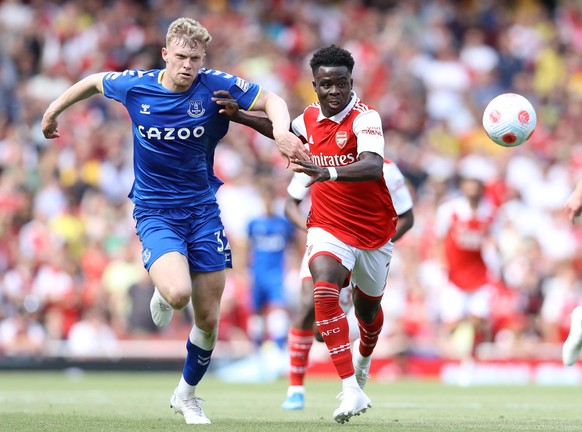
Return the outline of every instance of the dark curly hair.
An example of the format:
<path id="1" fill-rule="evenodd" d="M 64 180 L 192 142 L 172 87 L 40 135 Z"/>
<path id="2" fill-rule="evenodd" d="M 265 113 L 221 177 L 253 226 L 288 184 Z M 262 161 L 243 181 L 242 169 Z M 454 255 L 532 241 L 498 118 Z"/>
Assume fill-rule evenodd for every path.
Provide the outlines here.
<path id="1" fill-rule="evenodd" d="M 355 62 L 350 52 L 333 44 L 331 45 L 317 50 L 313 55 L 309 63 L 313 73 L 315 73 L 319 67 L 336 66 L 345 66 L 351 75 Z"/>

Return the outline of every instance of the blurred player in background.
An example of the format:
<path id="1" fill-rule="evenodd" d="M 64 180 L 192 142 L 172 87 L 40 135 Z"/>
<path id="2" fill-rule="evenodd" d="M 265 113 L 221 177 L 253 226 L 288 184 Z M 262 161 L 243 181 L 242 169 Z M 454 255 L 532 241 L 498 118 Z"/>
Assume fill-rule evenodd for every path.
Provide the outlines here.
<path id="1" fill-rule="evenodd" d="M 361 102 L 353 90 L 352 70 L 355 63 L 350 52 L 334 45 L 316 50 L 310 61 L 314 80 L 313 85 L 319 102 L 311 104 L 292 123 L 292 130 L 307 144 L 312 155 L 312 162 L 292 158 L 294 172 L 304 172 L 310 178 L 305 187 L 311 187 L 312 206 L 307 221 L 307 257 L 314 284 L 315 317 L 318 330 L 327 346 L 333 363 L 342 382 L 341 404 L 333 413 L 334 420 L 342 424 L 371 407 L 371 400 L 362 390 L 367 380 L 371 357 L 383 325 L 382 299 L 392 256 L 392 242 L 398 218 L 382 173 L 384 164 L 384 140 L 382 124 L 378 112 Z M 350 276 L 354 286 L 354 308 L 360 332 L 359 342 L 354 347 L 353 360 L 349 337 L 349 323 L 339 301 L 340 289 L 348 284 Z M 263 134 L 269 135 L 268 122 L 258 122 L 251 126 Z M 221 112 L 227 113 L 228 99 L 215 101 L 225 107 Z M 216 95 L 227 97 L 224 93 Z"/>
<path id="2" fill-rule="evenodd" d="M 277 214 L 275 207 L 275 190 L 271 179 L 266 179 L 262 182 L 260 190 L 265 206 L 265 211 L 263 215 L 250 221 L 248 228 L 248 263 L 249 271 L 252 281 L 251 290 L 253 314 L 250 318 L 249 331 L 258 348 L 262 345 L 266 334 L 270 340 L 276 344 L 281 353 L 285 349 L 289 320 L 284 285 L 284 277 L 286 269 L 285 251 L 293 240 L 295 228 L 288 219 L 281 214 Z"/>
<path id="3" fill-rule="evenodd" d="M 303 409 L 305 393 L 304 381 L 308 362 L 308 358 L 314 337 L 314 327 L 315 317 L 313 295 L 313 282 L 308 266 L 306 253 L 300 269 L 301 289 L 300 305 L 288 334 L 290 370 L 289 376 L 290 384 L 282 408 L 288 410 L 296 410 Z M 413 201 L 404 177 L 395 163 L 385 158 L 383 174 L 395 209 L 398 215 L 398 221 L 396 231 L 391 242 L 395 242 L 405 234 L 414 225 Z M 305 214 L 299 205 L 308 198 L 309 190 L 304 186 L 310 178 L 297 172 L 293 177 L 287 189 L 289 195 L 286 204 L 286 215 L 299 229 L 306 229 L 306 221 Z M 352 291 L 348 286 L 341 290 L 340 301 L 343 309 L 347 312 L 352 305 L 350 295 Z"/>
<path id="4" fill-rule="evenodd" d="M 562 359 L 564 365 L 571 366 L 578 360 L 582 346 L 582 306 L 576 306 L 571 313 L 571 320 L 569 334 L 562 347 Z M 569 220 L 574 223 L 576 218 L 582 213 L 582 179 L 577 182 L 573 191 L 566 202 L 564 207 L 564 211 Z"/>
<path id="5" fill-rule="evenodd" d="M 491 291 L 489 270 L 484 257 L 484 248 L 489 240 L 496 213 L 496 207 L 484 195 L 484 185 L 493 173 L 491 167 L 479 155 L 469 155 L 460 161 L 458 172 L 460 180 L 460 195 L 442 203 L 437 209 L 435 228 L 439 251 L 448 282 L 439 296 L 439 314 L 447 332 L 445 336 L 454 346 L 456 356 L 470 366 L 475 347 L 480 338 L 486 337 L 490 312 L 490 303 Z"/>
<path id="6" fill-rule="evenodd" d="M 77 82 L 49 105 L 42 119 L 42 128 L 45 138 L 59 138 L 57 117 L 70 106 L 99 92 L 123 104 L 131 117 L 134 142 L 134 183 L 129 196 L 135 205 L 136 231 L 142 243 L 142 256 L 144 265 L 157 288 L 150 306 L 154 323 L 164 327 L 170 320 L 174 309 L 182 309 L 192 300 L 196 320 L 187 342 L 187 355 L 182 375 L 169 404 L 191 424 L 211 423 L 203 411 L 195 390 L 208 367 L 217 336 L 220 300 L 225 286 L 225 268 L 231 266 L 229 244 L 225 235 L 215 194 L 220 183 L 212 169 L 215 147 L 228 130 L 228 119 L 219 114 L 220 107 L 212 102 L 213 90 L 228 89 L 243 109 L 264 111 L 272 122 L 275 141 L 284 158 L 310 158 L 299 139 L 287 130 L 290 119 L 286 104 L 280 97 L 238 77 L 218 71 L 202 68 L 211 36 L 201 24 L 191 18 L 179 18 L 170 24 L 161 53 L 167 67 L 163 70 L 107 72 L 93 74 Z"/>

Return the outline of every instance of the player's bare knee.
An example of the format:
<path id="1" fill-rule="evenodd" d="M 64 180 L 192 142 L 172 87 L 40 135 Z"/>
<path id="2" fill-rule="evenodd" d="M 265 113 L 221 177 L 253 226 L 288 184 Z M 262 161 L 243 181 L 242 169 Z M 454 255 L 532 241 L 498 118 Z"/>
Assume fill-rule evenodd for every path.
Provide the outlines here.
<path id="1" fill-rule="evenodd" d="M 198 314 L 195 318 L 195 323 L 198 328 L 204 332 L 208 333 L 212 333 L 217 329 L 219 321 L 218 317 L 212 316 L 206 316 L 203 314 Z"/>
<path id="2" fill-rule="evenodd" d="M 163 291 L 163 295 L 167 302 L 175 309 L 181 310 L 187 306 L 190 300 L 191 295 L 190 290 L 171 288 Z"/>

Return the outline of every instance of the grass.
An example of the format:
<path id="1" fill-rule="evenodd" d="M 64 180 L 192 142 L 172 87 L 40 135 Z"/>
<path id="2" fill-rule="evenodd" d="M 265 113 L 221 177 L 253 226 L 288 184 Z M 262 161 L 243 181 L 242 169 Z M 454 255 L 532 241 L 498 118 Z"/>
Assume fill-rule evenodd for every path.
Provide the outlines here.
<path id="1" fill-rule="evenodd" d="M 175 432 L 196 430 L 205 431 L 253 432 L 262 431 L 322 432 L 343 429 L 351 431 L 540 431 L 582 431 L 582 389 L 575 387 L 523 386 L 480 386 L 461 388 L 434 382 L 401 381 L 393 383 L 370 382 L 366 388 L 375 405 L 371 410 L 343 425 L 336 424 L 330 416 L 339 403 L 335 398 L 340 388 L 337 380 L 322 380 L 312 377 L 307 383 L 307 407 L 304 411 L 286 412 L 279 409 L 286 389 L 286 381 L 260 384 L 240 384 L 226 383 L 207 377 L 199 387 L 199 395 L 205 399 L 204 408 L 214 424 L 205 426 L 186 425 L 181 417 L 170 410 L 168 402 L 179 375 L 175 373 L 94 373 L 68 374 L 61 372 L 0 372 L 0 430 L 8 432 L 33 431 L 67 432 L 72 431 L 171 431 Z"/>

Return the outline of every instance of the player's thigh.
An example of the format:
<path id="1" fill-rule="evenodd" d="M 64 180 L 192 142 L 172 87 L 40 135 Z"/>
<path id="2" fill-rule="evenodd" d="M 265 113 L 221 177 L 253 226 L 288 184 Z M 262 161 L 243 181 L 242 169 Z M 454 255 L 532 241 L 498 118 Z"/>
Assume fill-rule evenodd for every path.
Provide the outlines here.
<path id="1" fill-rule="evenodd" d="M 187 259 L 183 254 L 173 251 L 164 254 L 154 261 L 149 269 L 149 274 L 154 284 L 169 301 L 172 302 L 169 297 L 175 297 L 177 296 L 190 298 L 191 292 L 191 282 L 189 268 Z"/>
<path id="2" fill-rule="evenodd" d="M 142 258 L 144 266 L 149 273 L 154 283 L 166 298 L 170 300 L 185 296 L 190 297 L 191 288 L 188 265 L 186 236 L 189 228 L 188 223 L 183 220 L 183 215 L 179 214 L 172 210 L 163 210 L 145 209 L 136 207 L 134 211 L 134 217 L 136 221 L 136 231 L 142 244 Z"/>
<path id="3" fill-rule="evenodd" d="M 319 228 L 309 228 L 307 236 L 307 256 L 309 263 L 309 269 L 314 282 L 323 281 L 327 281 L 338 285 L 338 287 L 344 287 L 349 281 L 349 275 L 355 262 L 354 248 L 346 244 L 331 234 L 324 230 Z"/>
<path id="4" fill-rule="evenodd" d="M 194 317 L 196 325 L 203 330 L 208 331 L 212 331 L 218 324 L 220 312 L 220 303 L 225 286 L 226 278 L 226 270 L 221 270 L 209 272 L 191 272 L 192 288 L 192 300 L 194 311 Z"/>
<path id="5" fill-rule="evenodd" d="M 360 249 L 356 251 L 357 257 L 352 273 L 352 282 L 359 292 L 363 293 L 365 297 L 374 299 L 382 297 L 386 283 L 392 258 L 393 246 L 393 242 L 389 242 L 379 249 L 371 250 L 364 250 Z"/>

